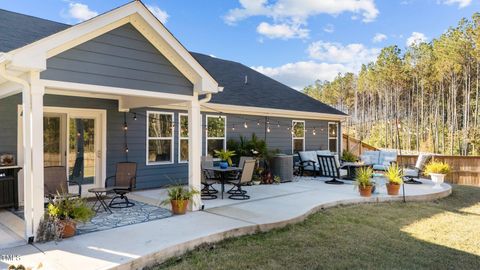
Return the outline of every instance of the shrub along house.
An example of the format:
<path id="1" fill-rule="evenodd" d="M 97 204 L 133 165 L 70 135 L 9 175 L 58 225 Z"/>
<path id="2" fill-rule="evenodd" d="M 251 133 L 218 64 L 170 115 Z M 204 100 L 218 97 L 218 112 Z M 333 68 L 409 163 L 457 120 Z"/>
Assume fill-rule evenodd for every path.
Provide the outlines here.
<path id="1" fill-rule="evenodd" d="M 340 123 L 346 115 L 241 64 L 187 51 L 171 33 L 137 0 L 116 9 L 79 24 L 72 26 L 11 12 L 0 9 L 0 116 L 2 131 L 0 135 L 0 153 L 12 153 L 16 158 L 16 164 L 23 168 L 23 179 L 19 179 L 19 196 L 25 207 L 26 237 L 34 236 L 36 227 L 43 214 L 44 166 L 65 166 L 70 176 L 76 168 L 85 192 L 90 187 L 104 185 L 105 178 L 114 173 L 116 163 L 128 160 L 138 163 L 137 189 L 160 187 L 178 180 L 188 181 L 191 186 L 200 190 L 200 158 L 216 149 L 225 148 L 227 140 L 256 133 L 261 139 L 265 138 L 268 146 L 287 154 L 301 150 L 326 149 L 336 152 L 340 149 Z"/>

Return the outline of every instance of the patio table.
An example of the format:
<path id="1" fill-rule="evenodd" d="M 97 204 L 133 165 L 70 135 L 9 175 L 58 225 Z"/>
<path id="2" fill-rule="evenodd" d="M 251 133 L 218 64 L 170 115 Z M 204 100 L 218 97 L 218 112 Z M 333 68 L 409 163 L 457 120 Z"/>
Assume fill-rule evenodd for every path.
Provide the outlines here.
<path id="1" fill-rule="evenodd" d="M 367 167 L 371 167 L 371 165 L 369 165 L 361 163 L 345 162 L 340 167 L 341 169 L 345 169 L 347 170 L 347 174 L 346 178 L 342 178 L 345 180 L 355 180 L 357 170 Z"/>
<path id="2" fill-rule="evenodd" d="M 92 210 L 93 208 L 97 214 L 101 206 L 104 210 L 110 212 L 108 213 L 112 213 L 112 212 L 107 203 L 104 201 L 103 194 L 105 194 L 105 195 L 110 192 L 113 191 L 113 188 L 108 188 L 110 187 L 105 188 L 102 187 L 98 188 L 92 188 L 88 189 L 88 192 L 94 193 L 96 198 L 96 200 L 93 206 L 92 205 Z M 97 203 L 101 203 L 100 204 L 96 207 Z"/>
<path id="3" fill-rule="evenodd" d="M 204 170 L 210 170 L 208 171 L 218 172 L 221 177 L 220 176 L 221 188 L 221 198 L 223 199 L 224 192 L 224 188 L 225 184 L 227 181 L 227 174 L 233 172 L 241 171 L 242 169 L 238 167 L 228 167 L 224 169 L 223 169 L 219 167 L 205 167 Z"/>

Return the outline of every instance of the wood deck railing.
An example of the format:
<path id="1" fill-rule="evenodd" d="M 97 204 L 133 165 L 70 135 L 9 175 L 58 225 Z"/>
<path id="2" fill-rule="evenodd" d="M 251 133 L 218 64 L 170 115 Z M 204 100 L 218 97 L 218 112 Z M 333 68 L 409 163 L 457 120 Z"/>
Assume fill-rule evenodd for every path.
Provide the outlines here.
<path id="1" fill-rule="evenodd" d="M 480 186 L 480 156 L 456 156 L 438 155 L 440 156 L 435 156 L 435 160 L 442 161 L 448 163 L 451 167 L 451 171 L 446 177 L 446 181 L 456 184 L 469 185 Z M 417 159 L 418 155 L 402 155 L 398 156 L 397 160 L 400 165 L 414 165 Z"/>

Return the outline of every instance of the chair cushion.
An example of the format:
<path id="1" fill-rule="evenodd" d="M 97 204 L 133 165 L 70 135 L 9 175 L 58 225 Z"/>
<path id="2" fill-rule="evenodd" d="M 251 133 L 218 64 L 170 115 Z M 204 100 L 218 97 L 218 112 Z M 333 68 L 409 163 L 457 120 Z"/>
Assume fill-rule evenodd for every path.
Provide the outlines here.
<path id="1" fill-rule="evenodd" d="M 418 177 L 419 175 L 419 170 L 417 169 L 412 169 L 406 168 L 404 169 L 403 170 L 404 176 L 411 177 Z"/>
<path id="2" fill-rule="evenodd" d="M 420 170 L 424 170 L 423 169 L 425 166 L 427 161 L 430 160 L 431 156 L 432 155 L 424 154 L 420 154 L 417 159 L 416 165 L 414 166 Z"/>
<path id="3" fill-rule="evenodd" d="M 314 169 L 314 167 L 311 165 L 307 165 L 309 166 L 305 166 L 304 169 L 306 171 L 313 171 Z M 317 171 L 319 171 L 319 166 L 317 162 L 315 165 L 315 169 Z"/>
<path id="4" fill-rule="evenodd" d="M 348 175 L 348 171 L 345 169 L 340 169 L 339 172 L 340 172 L 340 176 L 343 177 Z"/>
<path id="5" fill-rule="evenodd" d="M 380 151 L 365 151 L 360 157 L 363 162 L 368 165 L 374 164 L 378 164 L 379 161 Z"/>
<path id="6" fill-rule="evenodd" d="M 317 162 L 316 152 L 314 151 L 302 151 L 298 153 L 302 161 L 312 161 Z"/>
<path id="7" fill-rule="evenodd" d="M 397 160 L 397 153 L 394 151 L 380 151 L 379 160 L 378 164 L 387 165 L 388 165 Z"/>

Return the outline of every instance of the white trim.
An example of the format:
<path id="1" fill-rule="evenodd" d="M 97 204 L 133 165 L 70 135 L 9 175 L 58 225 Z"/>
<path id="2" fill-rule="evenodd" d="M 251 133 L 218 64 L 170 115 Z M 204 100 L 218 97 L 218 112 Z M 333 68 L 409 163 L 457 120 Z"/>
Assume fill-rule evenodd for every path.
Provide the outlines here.
<path id="1" fill-rule="evenodd" d="M 217 93 L 220 89 L 219 85 L 211 76 L 164 26 L 140 1 L 134 1 L 108 12 L 27 45 L 9 52 L 7 56 L 11 61 L 12 67 L 21 70 L 36 70 L 41 71 L 46 69 L 46 60 L 49 58 L 97 37 L 121 26 L 130 23 L 190 81 L 194 84 L 194 90 L 200 93 Z"/>
<path id="2" fill-rule="evenodd" d="M 206 117 L 205 136 L 205 153 L 206 157 L 209 153 L 208 152 L 208 140 L 210 139 L 214 140 L 216 139 L 218 140 L 223 139 L 223 150 L 226 150 L 227 132 L 227 117 L 224 115 L 219 115 L 207 114 Z M 224 119 L 224 137 L 209 137 L 208 134 L 208 118 L 216 118 L 218 119 L 219 117 Z"/>
<path id="3" fill-rule="evenodd" d="M 330 140 L 333 139 L 331 140 L 335 139 L 336 141 L 336 153 L 340 153 L 339 146 L 339 123 L 337 122 L 328 122 L 327 128 L 328 146 L 329 151 L 332 152 L 330 148 Z M 332 125 L 336 125 L 336 133 L 335 137 L 331 137 L 330 134 L 330 127 L 331 123 Z"/>
<path id="4" fill-rule="evenodd" d="M 301 139 L 303 140 L 302 147 L 302 151 L 305 151 L 305 138 L 306 128 L 306 124 L 305 120 L 292 120 L 291 131 L 291 141 L 292 145 L 291 150 L 292 148 L 292 154 L 294 154 L 294 140 L 297 139 Z M 303 123 L 303 137 L 294 137 L 295 133 L 294 132 L 294 128 L 296 124 L 297 123 Z"/>
<path id="5" fill-rule="evenodd" d="M 165 165 L 170 164 L 174 164 L 174 145 L 175 125 L 174 127 L 175 120 L 175 116 L 174 112 L 156 111 L 147 111 L 146 124 L 146 166 Z M 149 119 L 151 114 L 170 115 L 172 119 L 171 121 L 173 125 L 172 126 L 171 137 L 150 137 L 149 134 L 149 126 L 150 124 Z M 153 162 L 149 162 L 149 140 L 171 140 L 171 150 L 170 161 Z"/>
<path id="6" fill-rule="evenodd" d="M 178 163 L 188 163 L 188 160 L 181 160 L 181 140 L 187 140 L 187 143 L 189 138 L 190 137 L 181 137 L 181 120 L 182 116 L 186 116 L 187 118 L 187 130 L 188 128 L 188 113 L 178 113 L 178 152 Z M 190 149 L 190 146 L 189 147 Z"/>

